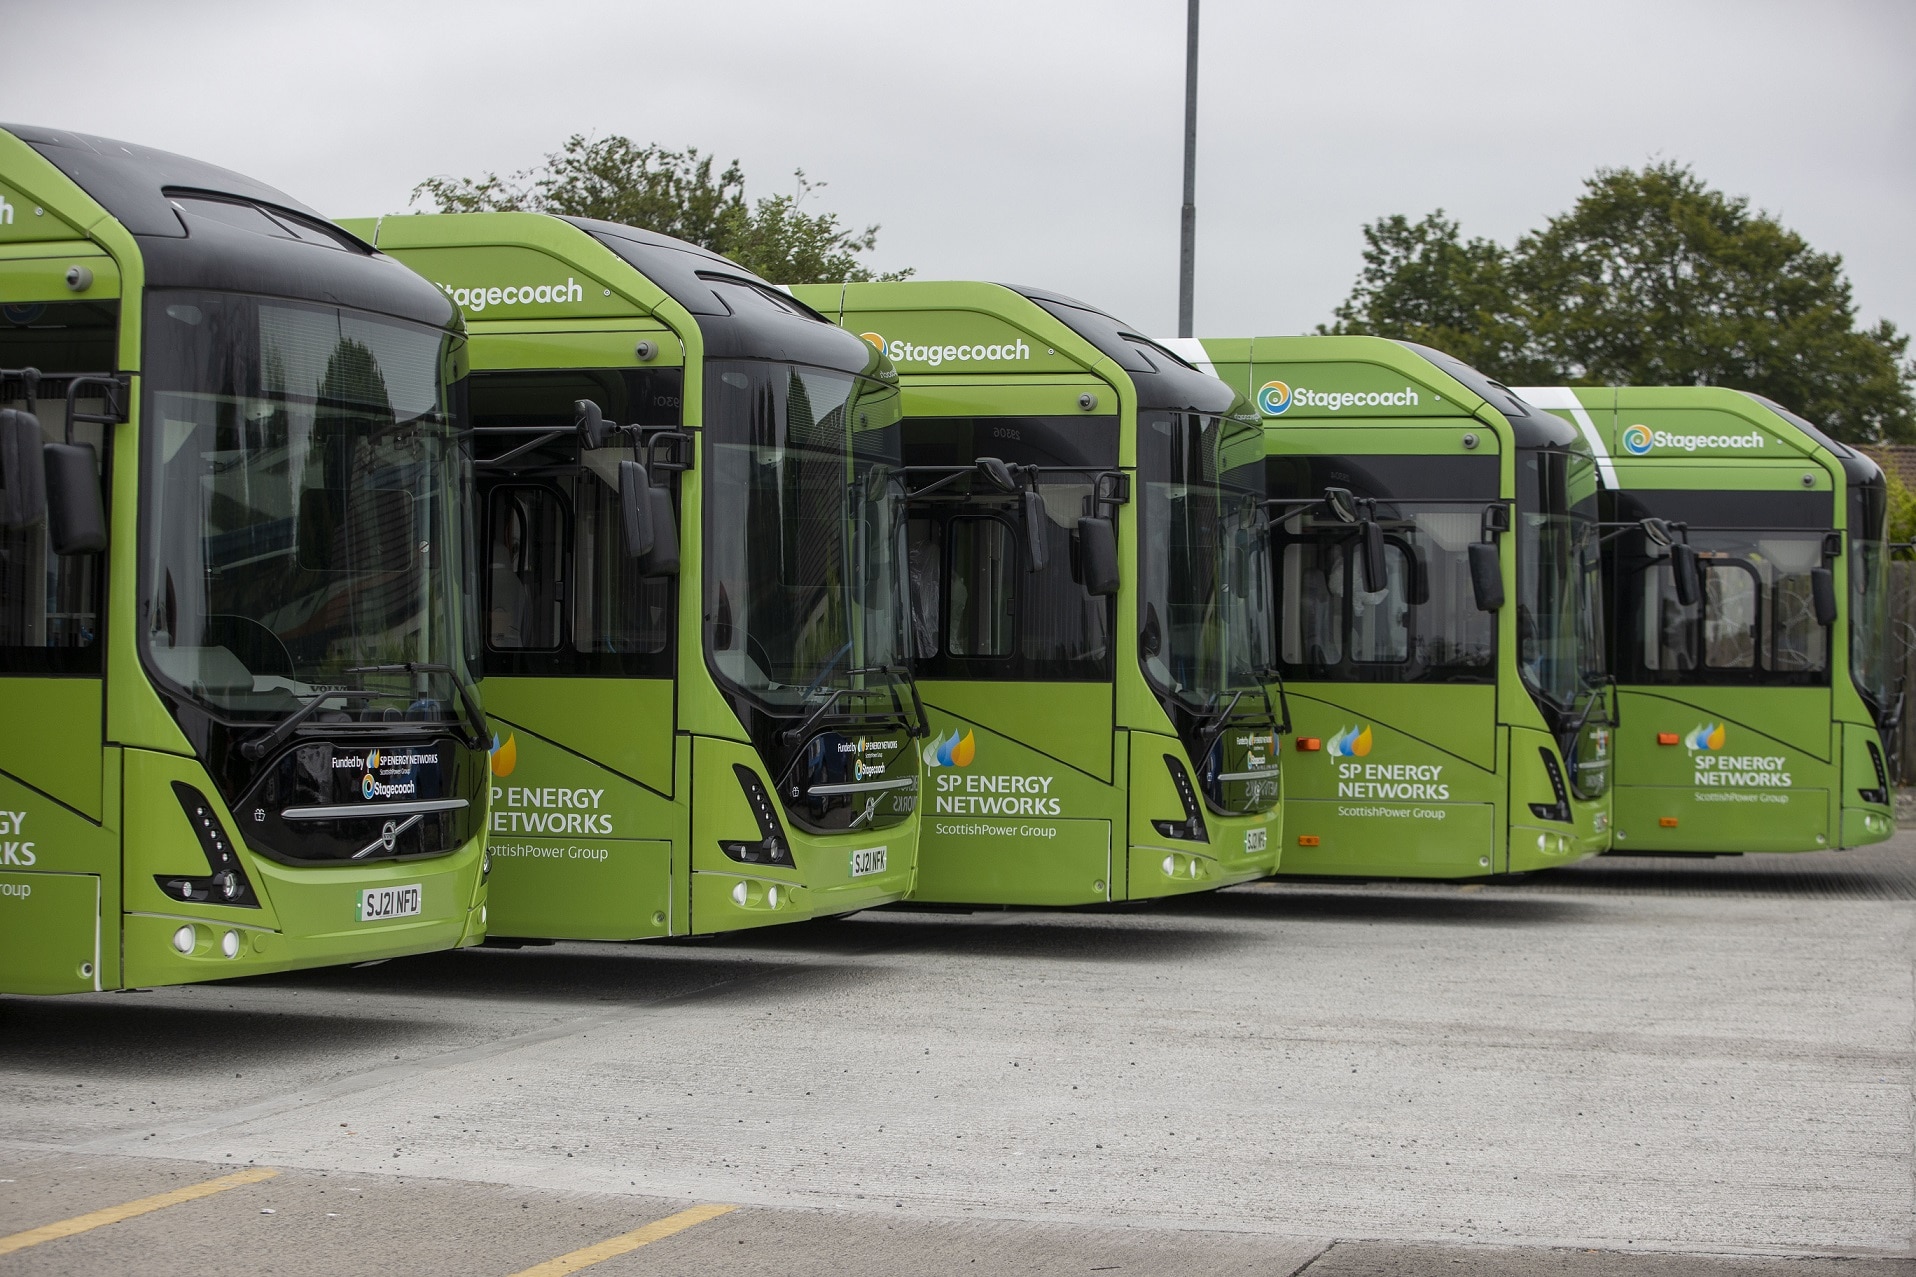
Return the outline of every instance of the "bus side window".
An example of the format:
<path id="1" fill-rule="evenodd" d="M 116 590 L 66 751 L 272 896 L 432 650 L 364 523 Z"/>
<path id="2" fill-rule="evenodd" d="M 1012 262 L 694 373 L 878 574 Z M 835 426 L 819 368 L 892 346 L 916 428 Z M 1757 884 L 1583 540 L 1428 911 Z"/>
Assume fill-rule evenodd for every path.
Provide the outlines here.
<path id="1" fill-rule="evenodd" d="M 1807 538 L 1771 538 L 1758 542 L 1758 550 L 1766 562 L 1770 578 L 1767 599 L 1769 610 L 1769 669 L 1780 672 L 1819 672 L 1828 665 L 1828 632 L 1816 619 L 1810 572 L 1821 564 L 1820 546 Z"/>
<path id="2" fill-rule="evenodd" d="M 928 659 L 939 655 L 943 596 L 943 526 L 931 518 L 908 519 L 908 565 L 913 653 L 917 659 Z"/>
<path id="3" fill-rule="evenodd" d="M 1385 548 L 1386 575 L 1383 589 L 1375 592 L 1364 591 L 1359 580 L 1350 582 L 1350 596 L 1352 603 L 1351 636 L 1352 660 L 1365 663 L 1402 662 L 1409 659 L 1408 605 L 1407 598 L 1410 568 L 1408 557 L 1402 545 L 1387 544 Z M 1354 556 L 1348 556 L 1352 572 L 1358 568 Z"/>
<path id="4" fill-rule="evenodd" d="M 1284 546 L 1283 560 L 1281 649 L 1284 662 L 1294 665 L 1327 666 L 1340 664 L 1343 658 L 1341 635 L 1344 622 L 1344 599 L 1347 565 L 1343 548 L 1320 541 L 1293 541 Z"/>
<path id="5" fill-rule="evenodd" d="M 643 578 L 639 561 L 626 553 L 622 539 L 620 498 L 616 488 L 596 471 L 583 470 L 572 484 L 576 500 L 575 555 L 581 585 L 572 590 L 572 643 L 580 653 L 648 654 L 663 651 L 670 641 L 672 578 Z M 548 489 L 523 489 L 549 495 Z M 555 629 L 550 646 L 560 641 Z"/>
<path id="6" fill-rule="evenodd" d="M 500 486 L 489 494 L 487 597 L 486 606 L 488 645 L 499 650 L 552 650 L 560 647 L 568 549 L 568 520 L 562 499 L 553 489 L 536 486 Z"/>
<path id="7" fill-rule="evenodd" d="M 1761 585 L 1753 566 L 1740 561 L 1724 559 L 1702 560 L 1704 584 L 1703 632 L 1704 664 L 1714 669 L 1754 669 L 1757 665 L 1758 605 Z"/>
<path id="8" fill-rule="evenodd" d="M 949 523 L 950 550 L 947 651 L 955 657 L 1003 657 L 1013 651 L 1013 600 L 1020 563 L 1016 536 L 1009 524 L 996 518 L 955 518 Z"/>

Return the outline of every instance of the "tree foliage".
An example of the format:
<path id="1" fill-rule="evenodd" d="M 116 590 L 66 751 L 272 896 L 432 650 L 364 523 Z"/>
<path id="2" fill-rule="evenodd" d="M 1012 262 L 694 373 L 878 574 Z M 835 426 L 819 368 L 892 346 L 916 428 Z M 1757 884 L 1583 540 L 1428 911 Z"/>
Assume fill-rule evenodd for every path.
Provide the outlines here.
<path id="1" fill-rule="evenodd" d="M 414 188 L 411 203 L 443 212 L 534 211 L 612 221 L 686 240 L 723 255 L 767 279 L 781 283 L 905 278 L 910 270 L 878 274 L 862 263 L 859 256 L 875 249 L 878 225 L 855 230 L 842 225 L 836 213 L 806 213 L 800 205 L 826 183 L 808 181 L 802 169 L 795 170 L 796 191 L 747 201 L 743 170 L 736 159 L 715 174 L 715 159 L 692 146 L 677 152 L 617 135 L 593 141 L 576 134 L 538 166 L 503 177 L 489 172 L 478 178 L 431 177 Z"/>
<path id="2" fill-rule="evenodd" d="M 1415 340 L 1443 348 L 1501 380 L 1519 384 L 1719 385 L 1755 391 L 1787 405 L 1842 439 L 1860 441 L 1916 439 L 1916 364 L 1908 359 L 1908 337 L 1886 320 L 1859 330 L 1851 287 L 1838 255 L 1821 253 L 1774 218 L 1705 185 L 1687 166 L 1666 162 L 1639 169 L 1601 169 L 1573 207 L 1507 248 L 1487 239 L 1463 239 L 1459 225 L 1438 211 L 1415 223 L 1398 214 L 1365 226 L 1364 269 L 1326 332 L 1371 333 Z"/>

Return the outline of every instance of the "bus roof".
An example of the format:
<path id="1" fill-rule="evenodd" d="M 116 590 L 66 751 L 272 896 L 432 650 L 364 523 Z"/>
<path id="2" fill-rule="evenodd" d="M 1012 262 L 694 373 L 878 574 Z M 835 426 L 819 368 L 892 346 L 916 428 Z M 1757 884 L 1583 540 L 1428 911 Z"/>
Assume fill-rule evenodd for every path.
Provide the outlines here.
<path id="1" fill-rule="evenodd" d="M 165 151 L 81 133 L 10 124 L 0 126 L 74 184 L 136 239 L 147 287 L 204 289 L 256 293 L 346 305 L 441 327 L 455 325 L 458 316 L 445 299 L 395 263 L 381 259 L 369 245 L 277 189 L 221 167 Z"/>

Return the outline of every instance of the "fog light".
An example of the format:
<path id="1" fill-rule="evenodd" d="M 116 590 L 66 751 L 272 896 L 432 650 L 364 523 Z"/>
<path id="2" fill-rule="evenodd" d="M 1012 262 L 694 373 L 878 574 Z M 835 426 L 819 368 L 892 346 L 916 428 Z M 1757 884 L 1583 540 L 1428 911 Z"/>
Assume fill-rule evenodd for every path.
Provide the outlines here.
<path id="1" fill-rule="evenodd" d="M 480 911 L 479 922 L 481 929 L 485 928 L 487 924 L 488 915 L 486 906 L 482 904 Z"/>
<path id="2" fill-rule="evenodd" d="M 779 904 L 780 895 L 779 890 L 776 886 L 771 886 L 767 892 L 767 902 L 770 907 L 776 909 Z"/>
<path id="3" fill-rule="evenodd" d="M 1176 865 L 1174 856 L 1166 856 L 1162 863 L 1162 869 L 1164 874 L 1169 877 L 1174 877 Z"/>
<path id="4" fill-rule="evenodd" d="M 190 954 L 194 948 L 195 940 L 194 929 L 190 926 L 181 926 L 172 935 L 172 946 L 183 955 Z"/>
<path id="5" fill-rule="evenodd" d="M 226 958 L 231 959 L 238 957 L 240 949 L 240 934 L 230 930 L 223 935 L 221 942 L 221 951 Z"/>
<path id="6" fill-rule="evenodd" d="M 739 882 L 734 887 L 731 894 L 735 904 L 741 907 L 745 906 L 748 894 L 745 882 Z"/>

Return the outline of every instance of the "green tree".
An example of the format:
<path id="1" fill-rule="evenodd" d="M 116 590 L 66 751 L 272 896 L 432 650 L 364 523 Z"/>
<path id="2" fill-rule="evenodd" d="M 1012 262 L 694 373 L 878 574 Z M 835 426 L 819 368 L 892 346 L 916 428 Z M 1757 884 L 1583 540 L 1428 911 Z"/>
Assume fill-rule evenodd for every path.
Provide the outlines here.
<path id="1" fill-rule="evenodd" d="M 744 171 L 736 160 L 714 175 L 715 159 L 691 147 L 677 152 L 617 135 L 593 141 L 576 134 L 536 167 L 503 177 L 493 172 L 475 178 L 432 177 L 415 186 L 411 203 L 446 212 L 535 211 L 616 222 L 687 240 L 726 256 L 763 277 L 781 283 L 905 278 L 910 270 L 877 274 L 858 259 L 876 248 L 877 224 L 857 231 L 840 224 L 837 213 L 808 214 L 799 206 L 822 186 L 795 169 L 796 193 L 746 200 Z"/>
<path id="2" fill-rule="evenodd" d="M 1380 333 L 1443 345 L 1498 379 L 1522 383 L 1722 385 L 1759 392 L 1802 413 L 1837 437 L 1855 442 L 1916 439 L 1916 364 L 1908 359 L 1908 337 L 1886 320 L 1859 330 L 1852 291 L 1839 255 L 1820 253 L 1774 218 L 1708 187 L 1685 165 L 1663 162 L 1636 169 L 1600 169 L 1574 206 L 1506 249 L 1486 240 L 1462 241 L 1458 227 L 1438 213 L 1414 224 L 1399 216 L 1366 226 L 1365 269 L 1329 331 Z"/>
<path id="3" fill-rule="evenodd" d="M 1335 324 L 1318 326 L 1321 333 L 1385 335 L 1436 347 L 1479 368 L 1529 385 L 1523 371 L 1534 365 L 1526 324 L 1513 307 L 1510 251 L 1484 238 L 1462 239 L 1460 225 L 1439 209 L 1414 223 L 1400 213 L 1365 226 L 1364 267 L 1350 297 L 1335 310 Z"/>

